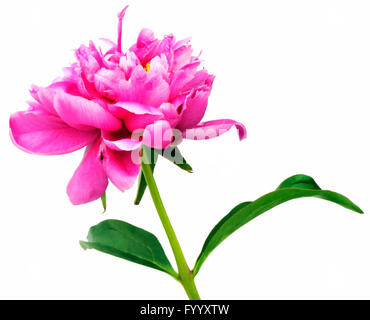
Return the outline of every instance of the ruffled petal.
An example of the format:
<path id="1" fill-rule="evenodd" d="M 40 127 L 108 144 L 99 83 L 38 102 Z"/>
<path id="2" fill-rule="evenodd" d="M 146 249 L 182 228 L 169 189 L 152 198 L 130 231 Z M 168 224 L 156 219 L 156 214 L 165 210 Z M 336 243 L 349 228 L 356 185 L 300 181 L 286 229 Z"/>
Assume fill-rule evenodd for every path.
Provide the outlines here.
<path id="1" fill-rule="evenodd" d="M 72 204 L 77 205 L 90 202 L 100 198 L 104 193 L 108 184 L 108 180 L 101 159 L 101 152 L 100 148 L 101 142 L 98 138 L 94 143 L 90 144 L 86 149 L 83 159 L 79 166 L 76 170 L 67 187 L 67 193 Z"/>
<path id="2" fill-rule="evenodd" d="M 205 113 L 208 103 L 208 98 L 210 94 L 210 87 L 206 87 L 203 89 L 193 91 L 186 97 L 181 117 L 176 127 L 180 130 L 183 130 L 194 127 L 196 125 L 201 121 Z"/>
<path id="3" fill-rule="evenodd" d="M 128 51 L 127 53 L 120 58 L 119 66 L 124 72 L 127 80 L 128 79 L 130 78 L 133 71 L 136 67 L 136 66 L 140 64 L 140 62 L 138 58 L 136 56 L 134 52 Z"/>
<path id="4" fill-rule="evenodd" d="M 137 42 L 137 43 L 130 48 L 130 51 L 133 51 L 140 60 L 143 65 L 144 65 L 152 59 L 156 54 L 157 49 L 159 44 L 159 40 L 154 37 L 154 33 L 150 30 L 145 28 L 143 29 L 142 29 L 138 37 Z"/>
<path id="5" fill-rule="evenodd" d="M 38 110 L 34 111 L 23 111 L 15 113 L 10 117 L 10 133 L 13 143 L 22 150 L 30 153 L 44 155 L 56 155 L 69 153 L 77 150 L 89 144 L 96 139 L 99 134 L 98 130 L 86 131 L 81 131 L 69 126 L 60 119 L 52 115 L 41 111 Z"/>
<path id="6" fill-rule="evenodd" d="M 49 88 L 38 88 L 37 92 L 38 98 L 38 100 L 41 106 L 47 111 L 52 114 L 57 115 L 57 113 L 54 108 L 53 104 L 55 93 L 55 89 Z"/>
<path id="7" fill-rule="evenodd" d="M 109 179 L 116 187 L 122 191 L 127 190 L 132 187 L 135 182 L 140 170 L 140 159 L 139 152 L 135 151 L 117 151 L 106 148 L 103 152 L 104 159 L 103 160 L 103 164 L 106 173 Z"/>
<path id="8" fill-rule="evenodd" d="M 170 94 L 170 87 L 167 81 L 167 63 L 165 58 L 155 57 L 153 60 L 153 67 L 147 73 L 141 65 L 137 66 L 133 71 L 130 79 L 131 85 L 130 90 L 132 95 L 130 100 L 139 102 L 143 104 L 150 105 L 154 107 L 159 107 L 163 102 L 167 102 L 169 98 Z"/>
<path id="9" fill-rule="evenodd" d="M 94 84 L 97 92 L 102 96 L 113 101 L 117 100 L 119 96 L 122 89 L 120 82 L 125 79 L 125 74 L 122 70 L 118 69 L 110 70 L 105 68 L 101 68 L 94 76 Z"/>
<path id="10" fill-rule="evenodd" d="M 215 120 L 201 123 L 194 127 L 190 129 L 185 130 L 183 133 L 184 138 L 194 140 L 201 140 L 213 138 L 221 135 L 229 130 L 234 126 L 236 127 L 238 131 L 239 139 L 242 140 L 246 138 L 246 130 L 245 126 L 241 123 L 233 120 L 227 119 L 222 119 L 218 120 Z"/>
<path id="11" fill-rule="evenodd" d="M 110 113 L 97 103 L 78 96 L 73 96 L 59 91 L 55 96 L 54 101 L 54 106 L 60 117 L 68 124 L 72 127 L 83 130 L 87 130 L 92 128 L 96 128 L 113 131 L 118 130 L 122 127 L 122 123 Z"/>
<path id="12" fill-rule="evenodd" d="M 191 39 L 186 39 L 176 43 L 173 48 L 174 52 L 174 59 L 171 71 L 174 72 L 180 69 L 191 62 L 192 49 L 190 45 L 186 45 L 190 40 Z"/>

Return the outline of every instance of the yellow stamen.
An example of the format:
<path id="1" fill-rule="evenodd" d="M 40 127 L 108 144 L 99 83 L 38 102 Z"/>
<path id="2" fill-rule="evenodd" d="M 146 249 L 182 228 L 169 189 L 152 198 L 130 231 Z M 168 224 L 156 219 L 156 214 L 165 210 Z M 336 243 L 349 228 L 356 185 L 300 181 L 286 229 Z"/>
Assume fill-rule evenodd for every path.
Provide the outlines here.
<path id="1" fill-rule="evenodd" d="M 150 63 L 147 63 L 145 67 L 144 68 L 145 71 L 148 72 L 149 72 L 150 68 Z"/>

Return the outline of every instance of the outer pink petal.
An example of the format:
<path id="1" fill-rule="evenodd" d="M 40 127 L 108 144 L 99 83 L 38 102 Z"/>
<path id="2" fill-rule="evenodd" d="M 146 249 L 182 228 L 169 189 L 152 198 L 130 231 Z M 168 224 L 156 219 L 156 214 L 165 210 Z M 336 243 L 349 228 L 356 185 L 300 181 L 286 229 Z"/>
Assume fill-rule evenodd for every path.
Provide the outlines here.
<path id="1" fill-rule="evenodd" d="M 158 149 L 164 149 L 170 145 L 173 139 L 173 132 L 169 122 L 164 120 L 160 120 L 146 127 L 143 134 L 143 143 L 148 146 Z"/>
<path id="2" fill-rule="evenodd" d="M 246 139 L 246 130 L 245 126 L 241 123 L 233 120 L 227 119 L 222 119 L 218 120 L 204 122 L 199 124 L 193 128 L 185 130 L 183 133 L 184 138 L 188 139 L 197 140 L 201 140 L 213 138 L 221 135 L 229 130 L 234 126 L 237 128 L 240 140 Z"/>
<path id="3" fill-rule="evenodd" d="M 24 151 L 35 154 L 50 155 L 66 154 L 79 149 L 89 144 L 96 139 L 99 134 L 98 130 L 88 131 L 81 131 L 70 127 L 57 117 L 41 111 L 22 111 L 13 114 L 10 118 L 10 133 L 13 143 L 18 147 Z"/>
<path id="4" fill-rule="evenodd" d="M 135 151 L 116 151 L 106 148 L 103 153 L 104 158 L 103 163 L 106 173 L 109 179 L 116 187 L 122 191 L 127 190 L 132 187 L 135 182 L 140 170 L 140 166 L 139 153 Z M 136 153 L 137 157 L 134 159 Z"/>
<path id="5" fill-rule="evenodd" d="M 100 147 L 101 143 L 100 139 L 97 139 L 96 141 L 88 146 L 85 152 L 84 158 L 75 172 L 67 187 L 67 193 L 72 203 L 76 205 L 87 203 L 95 200 L 101 197 L 104 193 L 108 184 L 108 180 L 102 164 Z"/>
<path id="6" fill-rule="evenodd" d="M 205 113 L 208 103 L 208 98 L 210 94 L 210 87 L 204 87 L 206 88 L 195 91 L 192 91 L 185 99 L 183 111 L 180 119 L 176 127 L 180 130 L 183 130 L 194 127 L 196 125 L 201 121 Z"/>
<path id="7" fill-rule="evenodd" d="M 97 103 L 78 96 L 73 96 L 59 91 L 55 96 L 54 101 L 54 106 L 60 117 L 71 126 L 83 130 L 94 128 L 113 131 L 118 130 L 122 127 L 122 123 L 110 113 Z"/>

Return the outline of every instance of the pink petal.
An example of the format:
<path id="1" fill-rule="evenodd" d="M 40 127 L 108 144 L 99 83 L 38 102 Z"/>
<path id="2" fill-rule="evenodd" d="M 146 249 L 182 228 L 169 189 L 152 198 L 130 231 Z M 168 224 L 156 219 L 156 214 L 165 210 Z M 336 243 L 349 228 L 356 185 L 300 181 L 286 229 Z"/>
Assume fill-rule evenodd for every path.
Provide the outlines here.
<path id="1" fill-rule="evenodd" d="M 173 51 L 174 50 L 180 49 L 180 48 L 185 46 L 191 41 L 191 37 L 187 37 L 189 38 L 186 38 L 182 40 L 177 41 L 173 47 Z"/>
<path id="2" fill-rule="evenodd" d="M 164 116 L 165 120 L 167 120 L 173 128 L 177 126 L 175 125 L 178 123 L 182 108 L 181 102 L 178 104 L 175 103 L 176 101 L 173 103 L 163 103 L 160 107 L 160 109 Z"/>
<path id="3" fill-rule="evenodd" d="M 182 114 L 180 119 L 176 127 L 180 130 L 183 130 L 194 127 L 196 125 L 201 121 L 205 113 L 208 103 L 208 98 L 210 94 L 210 88 L 206 87 L 203 89 L 193 91 L 187 96 L 185 100 Z"/>
<path id="4" fill-rule="evenodd" d="M 93 82 L 95 72 L 97 72 L 101 66 L 101 61 L 102 61 L 99 53 L 96 48 L 92 42 L 90 42 L 90 46 L 86 47 L 85 45 L 81 45 L 75 52 L 75 54 L 81 68 L 83 74 L 88 82 Z"/>
<path id="5" fill-rule="evenodd" d="M 246 139 L 246 130 L 245 126 L 241 123 L 233 120 L 227 119 L 221 119 L 219 120 L 215 120 L 201 123 L 194 127 L 183 132 L 184 138 L 188 139 L 197 140 L 201 140 L 213 138 L 221 135 L 229 130 L 233 125 L 237 128 L 240 140 Z"/>
<path id="6" fill-rule="evenodd" d="M 183 93 L 184 92 L 188 91 L 194 88 L 195 89 L 205 84 L 207 80 L 208 80 L 210 76 L 206 70 L 204 69 L 196 72 L 191 80 L 192 81 L 187 82 L 182 89 Z"/>
<path id="7" fill-rule="evenodd" d="M 52 114 L 57 115 L 57 113 L 54 108 L 53 103 L 54 98 L 55 94 L 55 89 L 49 88 L 38 88 L 37 94 L 39 99 L 38 100 L 40 104 L 44 109 Z"/>
<path id="8" fill-rule="evenodd" d="M 174 52 L 173 48 L 175 39 L 173 35 L 166 35 L 163 40 L 160 41 L 156 54 L 158 55 L 163 54 L 167 59 L 168 64 L 171 65 L 173 64 L 174 56 Z"/>
<path id="9" fill-rule="evenodd" d="M 126 5 L 122 11 L 118 14 L 119 23 L 118 24 L 118 34 L 117 47 L 117 51 L 120 52 L 121 52 L 122 33 L 122 22 L 125 15 L 125 13 L 128 7 L 128 5 Z"/>
<path id="10" fill-rule="evenodd" d="M 105 68 L 101 68 L 96 74 L 95 72 L 94 84 L 97 91 L 102 96 L 114 101 L 119 97 L 121 89 L 120 86 L 120 80 L 125 78 L 125 74 L 122 70 L 118 69 L 111 70 Z"/>
<path id="11" fill-rule="evenodd" d="M 54 106 L 60 117 L 69 125 L 78 129 L 85 130 L 96 128 L 113 131 L 118 130 L 122 127 L 121 121 L 117 119 L 110 113 L 97 103 L 78 96 L 73 96 L 59 91 L 55 96 L 54 101 Z"/>
<path id="12" fill-rule="evenodd" d="M 120 151 L 130 151 L 135 150 L 141 147 L 142 142 L 138 139 L 133 139 L 135 138 L 131 137 L 131 133 L 127 130 L 122 130 L 118 132 L 116 132 L 102 131 L 102 137 L 104 144 L 108 147 L 113 150 Z"/>
<path id="13" fill-rule="evenodd" d="M 186 45 L 182 45 L 177 49 L 174 48 L 174 59 L 172 67 L 172 72 L 176 71 L 184 66 L 189 64 L 191 61 L 191 57 L 192 51 L 193 51 L 191 47 Z"/>
<path id="14" fill-rule="evenodd" d="M 111 112 L 118 117 L 122 119 L 132 114 L 141 115 L 147 114 L 150 115 L 162 115 L 162 113 L 158 109 L 151 106 L 135 102 L 118 102 L 118 103 L 110 105 L 108 107 Z"/>
<path id="15" fill-rule="evenodd" d="M 95 200 L 101 197 L 104 193 L 108 184 L 107 174 L 106 176 L 103 165 L 101 160 L 100 139 L 97 139 L 94 143 L 90 144 L 86 149 L 83 159 L 70 181 L 67 187 L 67 193 L 72 204 L 77 205 L 87 203 Z"/>
<path id="16" fill-rule="evenodd" d="M 108 45 L 112 47 L 115 47 L 116 45 L 117 44 L 113 41 L 107 38 L 99 38 L 99 40 L 100 40 Z"/>
<path id="17" fill-rule="evenodd" d="M 109 105 L 109 110 L 117 117 L 124 120 L 125 125 L 129 131 L 133 132 L 136 130 L 144 129 L 148 125 L 155 121 L 163 118 L 162 112 L 158 109 L 151 106 L 146 105 L 134 102 L 120 102 L 113 105 Z"/>
<path id="18" fill-rule="evenodd" d="M 99 133 L 97 130 L 89 131 L 81 131 L 70 127 L 58 118 L 42 111 L 22 111 L 13 114 L 10 118 L 10 133 L 13 143 L 18 147 L 24 151 L 35 154 L 50 155 L 66 154 L 77 150 L 87 145 L 96 139 Z"/>
<path id="19" fill-rule="evenodd" d="M 170 145 L 173 139 L 173 132 L 169 122 L 164 120 L 160 120 L 146 127 L 143 134 L 143 143 L 146 145 L 156 149 L 164 149 Z"/>
<path id="20" fill-rule="evenodd" d="M 140 62 L 138 58 L 136 56 L 134 52 L 128 51 L 127 53 L 120 58 L 119 66 L 124 72 L 127 80 L 130 76 L 131 77 L 132 72 L 136 67 L 136 66 L 140 64 Z"/>
<path id="21" fill-rule="evenodd" d="M 157 115 L 149 115 L 146 114 L 142 115 L 132 115 L 124 119 L 124 123 L 127 128 L 132 132 L 143 130 L 149 125 L 153 123 L 158 120 L 159 120 L 163 118 L 162 114 L 161 116 Z"/>
<path id="22" fill-rule="evenodd" d="M 130 48 L 130 51 L 133 51 L 140 60 L 143 65 L 146 65 L 156 54 L 157 49 L 159 44 L 159 40 L 155 38 L 153 33 L 151 30 L 147 29 L 143 29 L 140 33 L 137 40 L 137 43 Z"/>
<path id="23" fill-rule="evenodd" d="M 131 101 L 135 101 L 144 104 L 150 105 L 154 107 L 159 107 L 163 102 L 167 102 L 169 98 L 170 94 L 170 88 L 168 82 L 165 80 L 167 76 L 167 72 L 163 71 L 167 69 L 166 64 L 161 68 L 156 67 L 156 68 L 148 72 L 145 71 L 141 65 L 138 65 L 133 71 L 130 79 L 131 83 L 130 91 L 131 93 Z M 155 64 L 160 64 L 164 61 L 157 57 L 156 58 Z"/>
<path id="24" fill-rule="evenodd" d="M 46 112 L 45 111 L 38 102 L 32 101 L 27 101 L 27 103 L 30 107 L 26 110 L 31 111 L 42 111 Z"/>
<path id="25" fill-rule="evenodd" d="M 133 151 L 116 151 L 106 148 L 103 152 L 104 159 L 103 160 L 103 164 L 106 173 L 109 179 L 116 187 L 122 191 L 127 190 L 132 187 L 135 182 L 140 170 L 140 159 L 139 152 Z"/>
<path id="26" fill-rule="evenodd" d="M 140 48 L 144 48 L 148 46 L 153 43 L 156 39 L 154 36 L 154 32 L 149 29 L 145 28 L 140 31 L 137 41 L 137 47 Z"/>
<path id="27" fill-rule="evenodd" d="M 182 92 L 184 90 L 182 90 L 186 83 L 187 83 L 192 79 L 194 75 L 193 72 L 189 72 L 188 70 L 178 70 L 174 75 L 171 82 L 170 87 L 170 100 L 172 100 Z"/>
<path id="28" fill-rule="evenodd" d="M 113 150 L 120 151 L 130 151 L 138 149 L 141 146 L 142 142 L 140 142 L 140 141 L 128 138 L 124 138 L 122 139 L 113 141 L 105 140 L 104 138 L 104 142 L 106 146 Z"/>

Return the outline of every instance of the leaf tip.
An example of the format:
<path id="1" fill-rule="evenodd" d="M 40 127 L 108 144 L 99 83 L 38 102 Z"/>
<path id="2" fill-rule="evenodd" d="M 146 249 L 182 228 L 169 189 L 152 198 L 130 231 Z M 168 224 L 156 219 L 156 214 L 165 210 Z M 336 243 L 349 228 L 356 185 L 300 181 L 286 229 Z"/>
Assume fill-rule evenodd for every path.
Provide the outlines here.
<path id="1" fill-rule="evenodd" d="M 356 206 L 356 210 L 355 211 L 360 214 L 364 214 L 365 212 L 360 208 Z"/>

